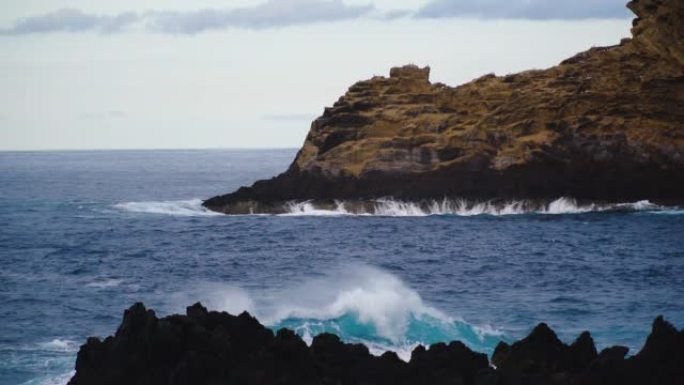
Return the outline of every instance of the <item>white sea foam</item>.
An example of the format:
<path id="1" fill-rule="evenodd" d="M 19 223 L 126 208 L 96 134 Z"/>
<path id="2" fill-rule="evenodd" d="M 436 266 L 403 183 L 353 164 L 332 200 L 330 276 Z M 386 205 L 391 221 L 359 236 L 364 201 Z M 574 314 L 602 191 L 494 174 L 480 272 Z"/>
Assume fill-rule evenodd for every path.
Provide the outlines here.
<path id="1" fill-rule="evenodd" d="M 247 310 L 266 325 L 276 329 L 283 327 L 295 330 L 307 343 L 311 343 L 314 336 L 323 332 L 334 332 L 347 341 L 366 344 L 373 354 L 379 355 L 389 350 L 394 351 L 402 358 L 408 358 L 412 350 L 419 344 L 427 344 L 439 341 L 461 340 L 472 347 L 480 350 L 493 348 L 502 332 L 488 326 L 480 327 L 447 315 L 424 302 L 418 293 L 397 277 L 380 269 L 366 266 L 347 266 L 332 270 L 327 276 L 300 282 L 292 282 L 292 286 L 248 291 L 230 285 L 210 284 L 200 284 L 182 294 L 171 297 L 174 309 L 181 310 L 181 304 L 188 305 L 188 298 L 200 299 L 204 305 L 211 309 L 227 311 L 233 315 Z"/>
<path id="2" fill-rule="evenodd" d="M 380 356 L 386 352 L 391 351 L 395 352 L 399 358 L 407 362 L 410 360 L 412 351 L 421 344 L 420 342 L 391 343 L 368 340 L 355 340 L 351 342 L 362 342 L 369 350 L 372 355 Z M 302 339 L 307 345 L 311 345 L 318 330 L 323 330 L 324 324 L 322 321 L 311 320 L 309 321 L 303 321 L 297 326 L 293 328 L 294 330 Z M 343 335 L 344 331 L 336 324 L 330 325 L 333 332 L 338 335 Z"/>
<path id="3" fill-rule="evenodd" d="M 379 269 L 363 266 L 354 266 L 334 275 L 301 283 L 295 287 L 283 289 L 275 302 L 259 315 L 268 324 L 275 324 L 286 319 L 303 319 L 324 320 L 337 319 L 348 314 L 354 314 L 361 323 L 372 325 L 379 336 L 396 343 L 400 342 L 406 334 L 412 317 L 428 316 L 448 322 L 448 318 L 438 310 L 424 304 L 418 293 L 404 284 L 399 278 Z"/>
<path id="4" fill-rule="evenodd" d="M 287 213 L 280 215 L 283 216 L 330 216 L 353 215 L 353 214 L 344 209 L 344 202 L 336 202 L 336 208 L 332 209 L 317 209 L 314 204 L 308 201 L 303 202 L 291 202 L 286 205 Z"/>
<path id="5" fill-rule="evenodd" d="M 65 352 L 74 352 L 78 350 L 78 343 L 72 340 L 56 338 L 50 341 L 43 343 L 39 344 L 39 349 L 44 350 L 50 351 Z"/>
<path id="6" fill-rule="evenodd" d="M 73 364 L 75 357 L 80 345 L 78 342 L 64 338 L 56 338 L 45 342 L 27 345 L 13 349 L 23 351 L 23 353 L 15 356 L 14 354 L 10 355 L 8 364 L 12 367 L 19 366 L 40 375 L 20 384 L 22 385 L 65 385 L 75 373 L 73 370 Z"/>
<path id="7" fill-rule="evenodd" d="M 329 203 L 323 207 L 318 206 L 312 201 L 288 203 L 287 207 L 288 213 L 282 215 L 291 216 L 331 216 L 354 215 L 370 215 L 394 217 L 415 217 L 439 215 L 470 216 L 488 215 L 493 216 L 519 215 L 526 214 L 555 215 L 579 214 L 593 212 L 620 211 L 632 211 L 665 212 L 671 209 L 656 205 L 648 201 L 610 204 L 606 203 L 581 203 L 571 198 L 563 197 L 549 202 L 521 201 L 500 202 L 496 201 L 475 202 L 464 200 L 438 200 L 418 202 L 401 201 L 389 199 L 381 199 L 371 202 L 336 201 L 333 209 Z"/>
<path id="8" fill-rule="evenodd" d="M 513 201 L 471 201 L 460 199 L 449 199 L 415 202 L 386 199 L 380 199 L 372 201 L 336 201 L 332 204 L 320 204 L 313 201 L 293 202 L 285 204 L 285 213 L 278 216 L 376 216 L 395 217 L 454 216 L 501 216 L 531 214 L 548 215 L 561 215 L 617 211 L 638 211 L 662 214 L 681 215 L 684 211 L 679 208 L 658 206 L 646 200 L 632 203 L 580 203 L 573 198 L 562 197 L 555 200 L 546 202 L 525 200 Z M 167 201 L 124 202 L 113 206 L 118 209 L 129 212 L 163 215 L 192 217 L 213 216 L 223 216 L 203 207 L 201 198 L 192 200 Z"/>
<path id="9" fill-rule="evenodd" d="M 221 214 L 211 211 L 202 206 L 202 199 L 190 199 L 192 200 L 168 201 L 156 201 L 134 202 L 125 202 L 114 205 L 115 208 L 129 212 L 178 216 L 194 217 L 199 216 L 216 216 Z"/>
<path id="10" fill-rule="evenodd" d="M 30 380 L 20 385 L 66 385 L 76 372 L 72 370 L 72 371 L 65 372 L 60 374 Z"/>

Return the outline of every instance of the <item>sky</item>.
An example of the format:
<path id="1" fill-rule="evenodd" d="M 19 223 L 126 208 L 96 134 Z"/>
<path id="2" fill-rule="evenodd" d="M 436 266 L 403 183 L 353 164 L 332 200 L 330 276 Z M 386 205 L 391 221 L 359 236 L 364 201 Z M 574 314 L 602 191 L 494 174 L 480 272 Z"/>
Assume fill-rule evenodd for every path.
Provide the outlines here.
<path id="1" fill-rule="evenodd" d="M 223 148 L 295 148 L 301 145 L 313 120 L 336 101 L 354 82 L 389 73 L 390 67 L 407 64 L 430 65 L 433 80 L 455 86 L 491 72 L 501 75 L 534 68 L 546 68 L 592 46 L 613 45 L 629 35 L 633 15 L 625 8 L 623 0 L 426 0 L 98 0 L 4 0 L 0 6 L 0 150 Z"/>

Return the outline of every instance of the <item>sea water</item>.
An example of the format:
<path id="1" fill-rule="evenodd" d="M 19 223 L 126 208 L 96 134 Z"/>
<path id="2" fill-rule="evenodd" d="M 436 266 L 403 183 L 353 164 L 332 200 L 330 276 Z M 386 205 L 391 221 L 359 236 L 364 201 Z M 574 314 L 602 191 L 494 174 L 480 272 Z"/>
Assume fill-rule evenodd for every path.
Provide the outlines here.
<path id="1" fill-rule="evenodd" d="M 141 300 L 161 316 L 179 312 L 199 300 L 211 309 L 237 313 L 248 310 L 270 328 L 290 327 L 308 341 L 320 332 L 333 332 L 347 341 L 366 343 L 375 355 L 391 349 L 407 360 L 414 346 L 458 339 L 476 350 L 491 354 L 498 341 L 511 341 L 525 336 L 538 322 L 547 322 L 568 343 L 584 329 L 590 329 L 599 347 L 615 344 L 629 345 L 633 354 L 641 347 L 655 317 L 661 314 L 680 328 L 684 326 L 684 210 L 674 207 L 661 207 L 648 202 L 625 202 L 619 205 L 579 205 L 568 196 L 533 209 L 525 202 L 492 203 L 484 202 L 437 201 L 429 205 L 380 200 L 373 215 L 351 213 L 341 201 L 335 210 L 319 210 L 307 202 L 293 203 L 287 215 L 222 216 L 202 209 L 201 200 L 285 171 L 296 150 L 8 152 L 0 154 L 0 384 L 65 384 L 71 376 L 78 347 L 89 336 L 108 336 L 116 330 L 124 309 Z"/>

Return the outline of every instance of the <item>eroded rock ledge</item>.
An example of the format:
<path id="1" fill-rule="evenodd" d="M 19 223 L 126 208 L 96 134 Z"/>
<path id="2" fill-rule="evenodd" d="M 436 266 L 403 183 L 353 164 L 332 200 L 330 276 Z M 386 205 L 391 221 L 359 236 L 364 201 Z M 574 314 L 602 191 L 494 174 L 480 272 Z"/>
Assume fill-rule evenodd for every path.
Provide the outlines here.
<path id="1" fill-rule="evenodd" d="M 552 199 L 568 196 L 583 200 L 618 202 L 649 200 L 664 203 L 684 203 L 684 2 L 677 0 L 634 0 L 627 5 L 635 14 L 633 37 L 611 47 L 593 48 L 566 60 L 556 67 L 503 76 L 487 75 L 456 88 L 429 82 L 430 69 L 411 66 L 392 69 L 389 77 L 377 77 L 357 83 L 319 118 L 314 121 L 303 146 L 286 172 L 270 180 L 261 181 L 230 194 L 212 198 L 203 203 L 211 210 L 232 214 L 255 212 L 278 212 L 285 201 L 348 199 L 363 200 L 387 197 L 403 200 L 458 198 L 475 199 Z"/>
<path id="2" fill-rule="evenodd" d="M 185 315 L 175 315 L 159 319 L 153 311 L 139 303 L 125 311 L 123 320 L 115 335 L 104 340 L 89 338 L 79 351 L 76 363 L 76 372 L 69 385 L 190 385 L 229 384 L 252 385 L 347 385 L 357 384 L 418 385 L 463 384 L 522 385 L 526 384 L 587 385 L 628 385 L 635 384 L 681 385 L 684 378 L 684 331 L 679 331 L 661 317 L 656 319 L 644 347 L 634 356 L 627 358 L 628 348 L 617 346 L 597 352 L 591 335 L 585 331 L 570 345 L 563 344 L 546 324 L 540 324 L 525 338 L 511 345 L 500 343 L 493 354 L 491 365 L 487 355 L 473 352 L 460 342 L 442 343 L 414 349 L 409 362 L 401 361 L 395 353 L 388 352 L 379 357 L 372 356 L 364 345 L 343 344 L 336 335 L 326 334 L 316 336 L 309 347 L 290 330 L 283 329 L 274 334 L 246 312 L 236 317 L 223 312 L 210 312 L 199 303 L 189 307 Z"/>

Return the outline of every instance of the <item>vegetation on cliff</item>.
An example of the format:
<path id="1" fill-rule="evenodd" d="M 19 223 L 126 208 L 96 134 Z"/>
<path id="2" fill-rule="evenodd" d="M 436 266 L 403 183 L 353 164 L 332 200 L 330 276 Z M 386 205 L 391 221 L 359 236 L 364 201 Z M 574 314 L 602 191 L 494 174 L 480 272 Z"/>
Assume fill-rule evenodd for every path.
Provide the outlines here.
<path id="1" fill-rule="evenodd" d="M 593 48 L 566 60 L 556 67 L 503 76 L 487 75 L 456 88 L 429 82 L 430 69 L 410 65 L 392 69 L 389 77 L 377 77 L 356 83 L 331 107 L 313 122 L 305 143 L 287 172 L 267 181 L 261 181 L 230 194 L 206 200 L 205 206 L 216 211 L 234 213 L 277 211 L 285 201 L 345 199 L 362 200 L 386 197 L 408 200 L 453 198 L 482 199 L 553 199 L 565 196 L 598 201 L 634 201 L 647 199 L 663 202 L 684 202 L 684 3 L 678 0 L 634 0 L 627 5 L 638 17 L 634 20 L 633 37 L 611 47 Z"/>

